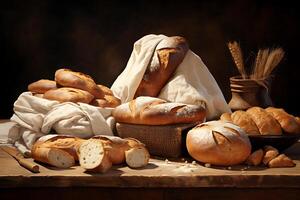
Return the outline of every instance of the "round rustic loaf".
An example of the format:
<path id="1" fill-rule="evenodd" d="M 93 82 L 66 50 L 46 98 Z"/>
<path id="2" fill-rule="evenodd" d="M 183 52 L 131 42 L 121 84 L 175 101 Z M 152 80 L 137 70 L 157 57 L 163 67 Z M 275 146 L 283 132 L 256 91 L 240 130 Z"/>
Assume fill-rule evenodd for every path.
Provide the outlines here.
<path id="1" fill-rule="evenodd" d="M 91 94 L 96 98 L 102 98 L 104 97 L 104 93 L 101 89 L 94 81 L 91 77 L 87 75 L 80 72 L 75 72 L 71 70 L 67 69 L 60 69 L 55 72 L 55 81 L 60 85 L 65 87 L 69 87 L 76 88 L 87 91 Z"/>
<path id="2" fill-rule="evenodd" d="M 201 105 L 190 105 L 179 103 L 172 103 L 158 98 L 150 97 L 139 97 L 131 101 L 121 105 L 115 108 L 112 112 L 112 114 L 116 121 L 126 123 L 133 124 L 156 125 L 176 124 L 183 123 L 189 123 L 204 122 L 206 115 L 205 104 Z"/>
<path id="3" fill-rule="evenodd" d="M 50 100 L 55 100 L 61 102 L 73 102 L 75 103 L 80 102 L 89 104 L 94 98 L 95 97 L 88 92 L 83 90 L 82 90 L 74 88 L 64 87 L 56 89 L 54 89 L 50 90 L 45 93 L 43 97 Z"/>
<path id="4" fill-rule="evenodd" d="M 215 165 L 227 166 L 232 165 L 239 164 L 245 161 L 251 152 L 251 145 L 248 137 L 244 131 L 239 127 L 233 124 L 228 122 L 218 121 L 212 121 L 203 123 L 197 126 L 188 132 L 186 142 L 187 149 L 189 153 L 192 157 L 198 161 Z"/>
<path id="5" fill-rule="evenodd" d="M 43 94 L 47 91 L 51 89 L 55 89 L 57 88 L 56 86 L 56 82 L 52 80 L 42 79 L 40 80 L 39 80 L 28 85 L 28 90 L 33 93 Z"/>

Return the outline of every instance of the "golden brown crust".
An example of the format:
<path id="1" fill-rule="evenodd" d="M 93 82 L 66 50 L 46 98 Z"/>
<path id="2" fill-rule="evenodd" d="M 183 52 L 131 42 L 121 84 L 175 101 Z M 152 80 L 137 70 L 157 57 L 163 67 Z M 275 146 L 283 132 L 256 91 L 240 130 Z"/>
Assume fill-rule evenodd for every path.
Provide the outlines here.
<path id="1" fill-rule="evenodd" d="M 264 155 L 263 160 L 262 162 L 266 165 L 273 159 L 278 155 L 279 155 L 279 153 L 277 149 L 271 146 L 265 146 L 264 149 Z"/>
<path id="2" fill-rule="evenodd" d="M 247 134 L 252 135 L 259 135 L 260 133 L 255 123 L 252 119 L 250 115 L 247 112 L 243 111 L 235 111 L 235 112 L 231 114 L 231 118 L 233 123 L 241 127 Z"/>
<path id="3" fill-rule="evenodd" d="M 245 163 L 249 165 L 257 166 L 258 165 L 261 163 L 264 156 L 264 151 L 261 149 L 257 149 L 259 150 L 254 151 L 247 159 Z"/>
<path id="4" fill-rule="evenodd" d="M 113 111 L 112 114 L 115 118 L 117 122 L 120 122 L 133 124 L 156 125 L 176 124 L 181 123 L 189 123 L 204 122 L 206 115 L 206 111 L 204 106 L 196 105 L 190 105 L 178 103 L 170 103 L 160 99 L 151 97 L 139 97 L 134 100 L 116 107 Z"/>
<path id="5" fill-rule="evenodd" d="M 109 95 L 105 95 L 104 98 L 105 99 L 94 99 L 91 103 L 92 105 L 100 107 L 107 107 L 114 108 L 120 105 L 121 103 L 120 99 L 117 98 L 117 97 Z"/>
<path id="6" fill-rule="evenodd" d="M 268 107 L 270 108 L 265 109 L 268 113 L 272 115 L 279 123 L 284 131 L 287 133 L 300 133 L 300 126 L 297 122 L 294 116 L 291 115 L 284 111 L 284 109 L 276 108 L 272 107 Z"/>
<path id="7" fill-rule="evenodd" d="M 257 126 L 259 130 L 260 134 L 265 135 L 281 135 L 282 133 L 281 127 L 279 123 L 267 112 L 263 109 L 259 107 L 253 107 L 251 108 L 250 108 L 246 111 L 251 117 Z"/>
<path id="8" fill-rule="evenodd" d="M 61 102 L 73 102 L 75 103 L 80 102 L 89 104 L 94 98 L 94 96 L 89 93 L 89 92 L 75 88 L 63 87 L 64 88 L 53 89 L 48 91 L 44 94 L 44 98 L 51 100 L 55 100 Z"/>
<path id="9" fill-rule="evenodd" d="M 97 86 L 103 91 L 104 95 L 108 95 L 113 96 L 113 94 L 112 90 L 111 90 L 107 87 L 103 85 L 98 84 Z"/>
<path id="10" fill-rule="evenodd" d="M 47 91 L 51 89 L 55 89 L 57 88 L 56 83 L 56 82 L 52 80 L 42 79 L 40 80 L 39 80 L 28 85 L 28 90 L 33 93 L 36 93 L 43 94 Z"/>
<path id="11" fill-rule="evenodd" d="M 294 167 L 296 165 L 293 161 L 293 160 L 288 157 L 284 154 L 280 154 L 280 155 L 273 159 L 268 163 L 268 165 L 270 168 L 281 167 Z"/>
<path id="12" fill-rule="evenodd" d="M 70 87 L 79 89 L 84 90 L 88 92 L 94 96 L 96 98 L 102 98 L 104 97 L 104 93 L 91 77 L 87 75 L 80 72 L 75 72 L 71 70 L 67 69 L 60 69 L 55 72 L 55 81 L 60 85 L 66 87 Z"/>
<path id="13" fill-rule="evenodd" d="M 223 121 L 228 122 L 232 122 L 231 115 L 231 113 L 224 113 L 220 116 L 220 120 Z"/>
<path id="14" fill-rule="evenodd" d="M 186 40 L 182 37 L 176 36 L 168 37 L 164 39 L 159 43 L 147 68 L 142 80 L 139 85 L 134 96 L 134 98 L 141 96 L 146 96 L 157 97 L 160 91 L 177 68 L 178 66 L 183 60 L 189 48 Z"/>

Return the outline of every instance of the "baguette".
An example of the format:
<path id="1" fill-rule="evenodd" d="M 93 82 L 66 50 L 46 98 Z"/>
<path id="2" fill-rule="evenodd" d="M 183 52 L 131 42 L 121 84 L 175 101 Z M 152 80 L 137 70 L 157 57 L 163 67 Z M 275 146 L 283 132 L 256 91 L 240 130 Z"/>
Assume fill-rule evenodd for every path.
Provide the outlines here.
<path id="1" fill-rule="evenodd" d="M 220 120 L 226 122 L 232 122 L 231 115 L 233 114 L 229 113 L 224 113 L 220 116 Z"/>
<path id="2" fill-rule="evenodd" d="M 114 108 L 120 105 L 121 103 L 120 99 L 117 98 L 117 97 L 110 95 L 106 95 L 105 94 L 104 99 L 94 99 L 91 103 L 92 105 L 100 107 L 107 107 Z"/>
<path id="3" fill-rule="evenodd" d="M 235 112 L 231 114 L 231 118 L 233 123 L 241 127 L 247 134 L 252 135 L 259 135 L 260 133 L 258 129 L 258 128 L 255 123 L 252 119 L 251 117 L 247 112 L 243 111 L 235 111 Z"/>
<path id="4" fill-rule="evenodd" d="M 178 66 L 183 60 L 189 48 L 186 40 L 182 37 L 176 36 L 171 37 L 167 37 L 160 42 L 157 46 L 141 81 L 135 93 L 134 98 L 141 96 L 146 96 L 157 97 L 161 90 L 177 68 Z"/>
<path id="5" fill-rule="evenodd" d="M 42 80 L 39 80 L 28 85 L 28 90 L 33 93 L 43 94 L 47 91 L 52 89 L 56 89 L 57 88 L 56 86 L 56 82 L 51 80 L 44 79 L 40 79 Z"/>
<path id="6" fill-rule="evenodd" d="M 206 113 L 205 111 L 205 107 L 200 105 L 190 105 L 179 103 L 171 103 L 161 99 L 150 97 L 139 97 L 129 102 L 115 108 L 112 112 L 113 117 L 115 118 L 117 122 L 120 122 L 132 124 L 157 125 L 175 124 L 182 123 L 187 123 L 204 122 Z"/>

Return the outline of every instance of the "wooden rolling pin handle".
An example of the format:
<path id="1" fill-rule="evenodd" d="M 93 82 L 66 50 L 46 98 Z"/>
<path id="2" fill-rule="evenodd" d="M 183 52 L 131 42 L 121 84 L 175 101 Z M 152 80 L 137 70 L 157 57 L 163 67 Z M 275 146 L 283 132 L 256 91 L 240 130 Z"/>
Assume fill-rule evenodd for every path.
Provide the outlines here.
<path id="1" fill-rule="evenodd" d="M 20 164 L 22 166 L 31 171 L 35 173 L 39 173 L 39 166 L 36 164 L 29 161 L 25 159 L 21 158 L 22 159 L 18 159 L 18 161 Z"/>

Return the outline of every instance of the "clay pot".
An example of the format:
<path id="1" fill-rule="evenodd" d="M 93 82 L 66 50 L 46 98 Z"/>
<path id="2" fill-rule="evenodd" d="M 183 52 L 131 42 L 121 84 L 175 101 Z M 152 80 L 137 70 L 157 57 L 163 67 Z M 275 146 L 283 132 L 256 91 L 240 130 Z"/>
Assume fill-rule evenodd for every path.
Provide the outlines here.
<path id="1" fill-rule="evenodd" d="M 232 94 L 232 97 L 229 103 L 229 105 L 232 111 L 239 110 L 245 110 L 249 108 L 254 106 L 258 106 L 264 108 L 274 105 L 273 104 L 269 94 L 270 90 L 270 88 L 269 90 L 270 80 L 257 80 L 257 81 L 250 79 L 244 79 L 243 80 L 241 76 L 235 76 L 230 78 L 230 86 Z"/>

